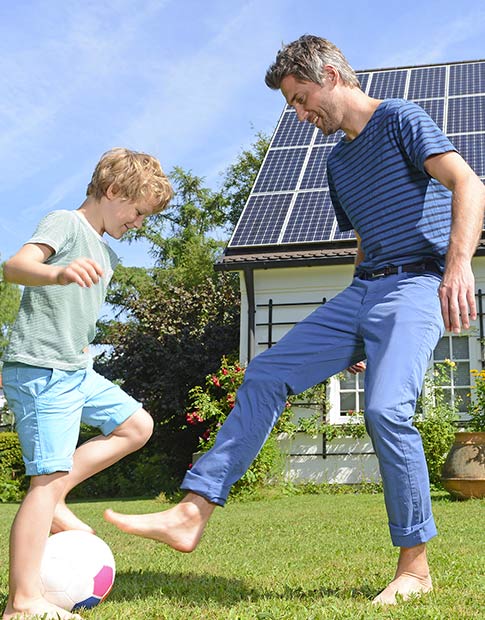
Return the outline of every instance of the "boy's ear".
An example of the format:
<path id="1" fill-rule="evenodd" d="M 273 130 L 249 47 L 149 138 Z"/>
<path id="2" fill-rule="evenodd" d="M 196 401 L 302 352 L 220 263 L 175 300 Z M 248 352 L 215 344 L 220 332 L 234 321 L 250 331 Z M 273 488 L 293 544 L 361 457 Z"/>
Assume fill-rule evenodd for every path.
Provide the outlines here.
<path id="1" fill-rule="evenodd" d="M 108 188 L 106 191 L 106 196 L 109 200 L 113 200 L 117 196 L 119 192 L 119 188 L 116 184 L 112 183 Z"/>

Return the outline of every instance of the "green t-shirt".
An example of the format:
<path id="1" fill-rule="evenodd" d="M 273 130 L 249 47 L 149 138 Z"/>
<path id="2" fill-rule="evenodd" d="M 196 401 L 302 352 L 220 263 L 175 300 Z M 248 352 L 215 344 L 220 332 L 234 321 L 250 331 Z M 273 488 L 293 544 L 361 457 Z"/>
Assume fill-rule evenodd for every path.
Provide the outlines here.
<path id="1" fill-rule="evenodd" d="M 90 355 L 83 351 L 95 336 L 96 322 L 105 298 L 107 288 L 118 260 L 115 253 L 79 211 L 60 210 L 49 213 L 39 224 L 33 236 L 27 243 L 47 244 L 55 251 L 45 263 L 55 265 L 67 265 L 77 258 L 85 257 L 93 259 L 102 267 L 104 275 L 97 284 L 84 288 L 74 283 L 66 285 L 25 286 L 18 315 L 12 330 L 11 338 L 3 357 L 3 362 L 18 362 L 42 367 L 75 370 L 87 367 L 90 361 Z"/>

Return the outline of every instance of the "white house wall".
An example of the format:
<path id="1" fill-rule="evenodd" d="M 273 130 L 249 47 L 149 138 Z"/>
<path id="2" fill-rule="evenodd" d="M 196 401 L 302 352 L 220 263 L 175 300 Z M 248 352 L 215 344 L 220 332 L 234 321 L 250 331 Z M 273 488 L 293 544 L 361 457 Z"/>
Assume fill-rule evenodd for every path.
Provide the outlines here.
<path id="1" fill-rule="evenodd" d="M 269 328 L 257 324 L 268 322 L 268 310 L 266 306 L 270 299 L 276 304 L 292 304 L 311 301 L 314 305 L 279 307 L 274 308 L 273 322 L 296 323 L 312 312 L 323 299 L 330 299 L 350 283 L 354 267 L 350 265 L 320 266 L 265 269 L 254 270 L 254 282 L 256 311 L 255 354 L 265 351 Z M 326 459 L 322 455 L 322 437 L 313 438 L 299 433 L 292 441 L 286 440 L 282 442 L 282 447 L 287 456 L 285 473 L 287 478 L 296 481 L 310 480 L 317 482 L 354 483 L 379 480 L 377 461 L 368 438 L 360 444 L 347 440 L 329 444 L 326 449 Z M 241 273 L 241 312 L 240 357 L 242 363 L 247 363 L 248 339 L 248 305 L 244 278 Z M 470 367 L 481 369 L 481 349 L 479 339 L 479 322 L 475 321 L 469 334 L 470 350 Z M 481 289 L 485 294 L 485 258 L 477 257 L 473 262 L 477 290 Z M 342 421 L 337 409 L 339 382 L 334 380 L 330 385 L 331 420 Z M 293 325 L 273 326 L 272 338 L 276 343 Z M 298 410 L 297 416 L 306 416 L 305 410 Z M 332 452 L 342 452 L 346 455 L 332 456 Z"/>

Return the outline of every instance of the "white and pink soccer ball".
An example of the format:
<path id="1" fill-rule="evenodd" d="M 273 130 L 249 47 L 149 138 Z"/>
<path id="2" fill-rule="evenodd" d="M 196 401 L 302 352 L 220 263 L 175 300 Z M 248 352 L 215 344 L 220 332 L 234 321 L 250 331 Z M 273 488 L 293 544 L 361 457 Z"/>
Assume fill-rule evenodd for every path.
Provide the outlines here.
<path id="1" fill-rule="evenodd" d="M 115 575 L 115 563 L 113 555 L 108 545 L 98 537 L 90 533 L 78 530 L 70 530 L 51 535 L 47 541 L 41 567 L 41 579 L 45 590 L 44 595 L 48 601 L 68 611 L 80 608 L 92 608 L 105 599 L 113 586 Z"/>

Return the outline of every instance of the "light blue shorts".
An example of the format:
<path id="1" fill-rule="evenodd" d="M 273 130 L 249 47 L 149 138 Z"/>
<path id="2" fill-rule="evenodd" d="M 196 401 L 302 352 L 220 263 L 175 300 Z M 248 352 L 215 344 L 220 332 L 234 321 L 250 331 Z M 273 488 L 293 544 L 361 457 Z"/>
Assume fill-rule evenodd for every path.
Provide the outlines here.
<path id="1" fill-rule="evenodd" d="M 14 412 L 16 429 L 20 442 L 27 475 L 32 476 L 72 470 L 73 456 L 78 441 L 81 422 L 100 429 L 103 435 L 108 435 L 143 406 L 127 394 L 122 389 L 94 371 L 91 367 L 79 370 L 69 371 L 32 366 L 20 363 L 5 363 L 2 372 L 4 391 L 9 407 Z"/>

